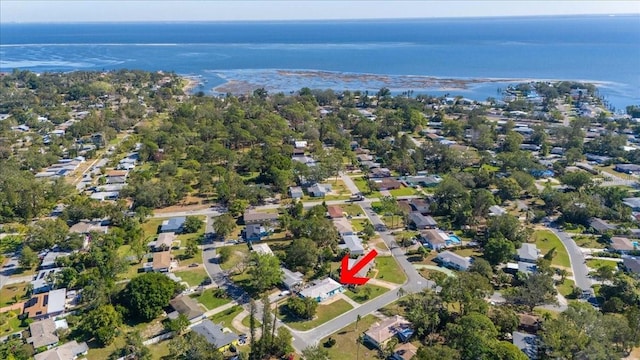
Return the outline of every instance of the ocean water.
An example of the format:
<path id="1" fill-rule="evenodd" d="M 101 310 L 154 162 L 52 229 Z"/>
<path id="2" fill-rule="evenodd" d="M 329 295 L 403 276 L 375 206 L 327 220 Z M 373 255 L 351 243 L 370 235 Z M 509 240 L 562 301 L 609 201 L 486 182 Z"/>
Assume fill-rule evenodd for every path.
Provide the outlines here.
<path id="1" fill-rule="evenodd" d="M 248 88 L 263 86 L 270 91 L 293 91 L 303 87 L 378 91 L 384 85 L 395 91 L 412 90 L 416 93 L 460 95 L 479 100 L 498 95 L 497 90 L 508 84 L 528 79 L 582 80 L 596 82 L 605 100 L 619 109 L 631 104 L 640 104 L 640 16 L 576 16 L 564 17 L 348 21 L 270 22 L 59 24 L 0 24 L 0 71 L 9 71 L 15 68 L 28 69 L 36 72 L 115 69 L 121 68 L 170 71 L 200 77 L 201 85 L 195 89 L 211 93 L 231 91 L 244 93 Z"/>

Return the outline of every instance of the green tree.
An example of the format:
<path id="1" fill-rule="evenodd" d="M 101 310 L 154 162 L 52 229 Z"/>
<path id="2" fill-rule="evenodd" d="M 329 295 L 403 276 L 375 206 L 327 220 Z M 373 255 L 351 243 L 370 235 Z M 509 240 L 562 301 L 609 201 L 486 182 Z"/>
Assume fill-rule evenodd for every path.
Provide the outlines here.
<path id="1" fill-rule="evenodd" d="M 317 263 L 319 252 L 316 243 L 310 239 L 302 238 L 294 239 L 287 249 L 286 252 L 285 262 L 290 269 L 301 269 L 304 273 L 315 267 Z"/>
<path id="2" fill-rule="evenodd" d="M 183 232 L 186 233 L 195 233 L 199 231 L 204 225 L 203 221 L 197 217 L 195 216 L 187 216 L 183 227 Z"/>
<path id="3" fill-rule="evenodd" d="M 470 272 L 474 272 L 479 274 L 490 280 L 492 279 L 493 275 L 493 270 L 490 263 L 486 260 L 481 258 L 476 258 L 473 263 L 470 267 L 469 270 Z"/>
<path id="4" fill-rule="evenodd" d="M 215 233 L 219 238 L 224 239 L 235 229 L 236 225 L 235 220 L 230 213 L 226 213 L 221 215 L 214 218 L 213 220 L 212 227 Z"/>
<path id="5" fill-rule="evenodd" d="M 592 184 L 592 178 L 590 174 L 586 172 L 582 171 L 576 171 L 572 172 L 568 172 L 564 175 L 560 177 L 560 181 L 564 184 L 570 186 L 579 191 L 588 185 Z"/>
<path id="6" fill-rule="evenodd" d="M 530 358 L 516 346 L 510 342 L 504 341 L 497 341 L 492 345 L 491 356 L 492 359 L 501 360 L 527 360 Z"/>
<path id="7" fill-rule="evenodd" d="M 506 135 L 502 146 L 502 150 L 506 152 L 516 152 L 520 150 L 520 146 L 524 139 L 522 135 L 513 131 L 509 131 Z"/>
<path id="8" fill-rule="evenodd" d="M 122 317 L 112 305 L 104 305 L 88 312 L 84 317 L 80 325 L 80 329 L 90 335 L 96 338 L 96 340 L 104 346 L 111 344 L 118 333 L 120 325 L 122 327 Z"/>
<path id="9" fill-rule="evenodd" d="M 461 353 L 463 359 L 479 359 L 488 358 L 492 351 L 492 347 L 497 337 L 498 333 L 495 327 L 489 318 L 484 315 L 475 313 L 471 313 L 460 318 L 454 323 L 450 323 L 446 325 L 445 335 L 450 345 Z"/>
<path id="10" fill-rule="evenodd" d="M 24 246 L 19 256 L 18 261 L 20 266 L 26 269 L 31 269 L 38 264 L 39 260 L 38 255 L 28 246 Z"/>
<path id="11" fill-rule="evenodd" d="M 188 318 L 183 314 L 179 314 L 177 318 L 173 319 L 170 319 L 165 322 L 165 327 L 167 330 L 175 332 L 176 334 L 180 334 L 184 332 L 190 324 L 190 322 Z"/>
<path id="12" fill-rule="evenodd" d="M 272 255 L 253 252 L 251 255 L 251 266 L 248 273 L 251 275 L 251 286 L 260 293 L 282 282 L 282 272 L 278 258 Z"/>
<path id="13" fill-rule="evenodd" d="M 527 306 L 530 311 L 536 306 L 555 302 L 555 296 L 557 293 L 551 275 L 540 273 L 529 274 L 522 286 L 509 289 L 504 295 L 507 300 L 515 304 Z"/>
<path id="14" fill-rule="evenodd" d="M 495 266 L 502 263 L 512 259 L 515 253 L 515 248 L 514 243 L 501 236 L 497 238 L 490 238 L 487 243 L 484 247 L 484 258 L 491 264 Z"/>
<path id="15" fill-rule="evenodd" d="M 311 298 L 302 298 L 295 296 L 288 298 L 286 303 L 287 309 L 293 313 L 296 317 L 303 319 L 311 319 L 315 316 L 318 304 L 316 300 Z"/>
<path id="16" fill-rule="evenodd" d="M 184 360 L 223 360 L 224 358 L 223 354 L 218 350 L 214 344 L 209 343 L 207 339 L 204 336 L 192 331 L 191 331 L 182 336 L 175 337 L 169 341 L 169 356 L 171 359 Z"/>
<path id="17" fill-rule="evenodd" d="M 152 358 L 150 349 L 143 344 L 143 340 L 141 335 L 139 331 L 134 331 L 127 334 L 125 346 L 115 353 L 117 357 L 123 357 L 128 359 L 145 360 L 149 360 Z"/>
<path id="18" fill-rule="evenodd" d="M 144 321 L 150 321 L 159 315 L 164 307 L 168 306 L 170 300 L 176 292 L 180 290 L 178 285 L 173 281 L 163 274 L 157 273 L 147 273 L 133 278 L 126 286 L 122 293 L 121 299 L 131 315 L 139 318 Z"/>
<path id="19" fill-rule="evenodd" d="M 491 320 L 500 334 L 510 334 L 517 329 L 519 323 L 519 319 L 516 313 L 511 309 L 507 307 L 503 306 L 499 306 L 491 309 L 489 316 Z"/>
<path id="20" fill-rule="evenodd" d="M 220 263 L 226 263 L 230 257 L 233 251 L 231 247 L 221 247 L 216 250 L 219 256 Z"/>
<path id="21" fill-rule="evenodd" d="M 188 258 L 192 258 L 197 254 L 199 250 L 197 240 L 195 239 L 189 239 L 187 242 L 187 246 L 185 252 L 185 256 Z"/>
<path id="22" fill-rule="evenodd" d="M 306 348 L 302 351 L 302 358 L 305 360 L 330 360 L 329 354 L 327 350 L 324 348 L 318 345 L 314 345 Z"/>

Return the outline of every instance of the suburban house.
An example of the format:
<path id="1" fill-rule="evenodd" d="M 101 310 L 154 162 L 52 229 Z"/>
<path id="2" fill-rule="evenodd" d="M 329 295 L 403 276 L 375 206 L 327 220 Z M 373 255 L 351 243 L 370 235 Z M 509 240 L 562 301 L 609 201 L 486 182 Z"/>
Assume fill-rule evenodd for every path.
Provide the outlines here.
<path id="1" fill-rule="evenodd" d="M 424 214 L 430 213 L 430 202 L 424 199 L 423 199 L 415 198 L 417 199 L 412 199 L 409 203 L 412 208 L 417 212 Z"/>
<path id="2" fill-rule="evenodd" d="M 363 342 L 367 342 L 379 349 L 383 349 L 387 342 L 396 336 L 404 344 L 414 333 L 411 323 L 403 317 L 399 315 L 394 315 L 378 323 L 373 324 L 364 334 Z"/>
<path id="3" fill-rule="evenodd" d="M 492 205 L 494 206 L 489 207 L 489 216 L 501 216 L 507 213 L 506 209 L 503 208 L 497 205 Z"/>
<path id="4" fill-rule="evenodd" d="M 441 180 L 438 176 L 422 175 L 416 176 L 408 176 L 403 178 L 403 180 L 408 186 L 415 187 L 419 186 L 426 187 L 432 187 L 437 185 Z"/>
<path id="5" fill-rule="evenodd" d="M 632 211 L 636 212 L 640 212 L 640 197 L 633 197 L 629 198 L 624 198 L 623 200 L 623 204 L 624 204 L 632 209 Z"/>
<path id="6" fill-rule="evenodd" d="M 602 219 L 598 218 L 591 218 L 589 222 L 590 227 L 594 229 L 595 231 L 599 233 L 603 233 L 609 231 L 616 230 L 617 226 L 610 224 L 606 221 Z"/>
<path id="7" fill-rule="evenodd" d="M 640 274 L 640 258 L 634 257 L 626 257 L 624 258 L 623 259 L 623 265 L 626 270 L 631 273 L 638 274 Z"/>
<path id="8" fill-rule="evenodd" d="M 152 251 L 166 251 L 171 249 L 172 245 L 176 238 L 176 234 L 173 232 L 164 232 L 159 234 L 157 239 L 148 243 L 148 246 L 154 250 Z"/>
<path id="9" fill-rule="evenodd" d="M 373 180 L 373 184 L 378 190 L 382 191 L 386 191 L 390 190 L 399 189 L 402 187 L 402 183 L 392 178 L 381 178 L 383 179 L 379 179 Z"/>
<path id="10" fill-rule="evenodd" d="M 61 270 L 61 268 L 54 268 L 48 269 L 40 270 L 33 280 L 30 282 L 33 288 L 32 290 L 34 294 L 37 294 L 49 291 L 54 281 L 54 275 Z"/>
<path id="11" fill-rule="evenodd" d="M 634 245 L 631 241 L 631 240 L 625 237 L 612 237 L 610 241 L 610 243 L 609 248 L 613 251 L 617 252 L 621 254 L 625 254 L 635 249 Z"/>
<path id="12" fill-rule="evenodd" d="M 337 205 L 331 205 L 327 206 L 327 211 L 330 218 L 333 219 L 340 218 L 344 216 L 343 211 L 341 207 Z"/>
<path id="13" fill-rule="evenodd" d="M 291 290 L 298 288 L 302 285 L 304 281 L 304 277 L 302 273 L 298 272 L 294 272 L 286 268 L 281 268 L 283 273 L 283 278 L 282 282 L 286 289 Z"/>
<path id="14" fill-rule="evenodd" d="M 356 235 L 342 235 L 342 242 L 344 243 L 337 246 L 342 249 L 347 249 L 351 256 L 355 256 L 364 255 L 364 248 L 361 239 Z"/>
<path id="15" fill-rule="evenodd" d="M 304 195 L 303 191 L 301 187 L 290 187 L 289 190 L 289 194 L 292 199 L 301 199 Z"/>
<path id="16" fill-rule="evenodd" d="M 526 354 L 530 358 L 528 359 L 534 360 L 538 358 L 538 336 L 520 332 L 512 332 L 512 340 L 513 344 Z"/>
<path id="17" fill-rule="evenodd" d="M 369 173 L 369 177 L 372 178 L 386 178 L 391 176 L 391 171 L 387 168 L 373 168 Z"/>
<path id="18" fill-rule="evenodd" d="M 225 332 L 223 328 L 219 325 L 214 323 L 207 319 L 192 327 L 192 331 L 204 336 L 208 342 L 216 347 L 219 351 L 223 352 L 229 349 L 230 345 L 237 345 L 238 340 L 238 336 L 234 333 L 230 332 Z"/>
<path id="19" fill-rule="evenodd" d="M 299 292 L 299 296 L 306 298 L 312 298 L 319 302 L 321 302 L 339 293 L 345 292 L 343 285 L 342 285 L 331 278 L 327 278 L 314 282 L 312 285 L 306 288 Z"/>
<path id="20" fill-rule="evenodd" d="M 53 346 L 57 344 L 59 340 L 58 336 L 56 334 L 56 326 L 55 321 L 51 318 L 47 319 L 34 322 L 29 325 L 30 335 L 26 342 L 32 344 L 35 349 L 43 347 L 49 347 Z"/>
<path id="21" fill-rule="evenodd" d="M 503 270 L 506 274 L 507 273 L 514 275 L 520 272 L 525 274 L 529 274 L 537 272 L 537 266 L 535 263 L 520 261 L 516 262 L 518 263 L 508 262 Z"/>
<path id="22" fill-rule="evenodd" d="M 160 233 L 169 232 L 178 233 L 182 232 L 184 224 L 186 221 L 186 217 L 175 217 L 170 219 L 162 221 L 160 228 Z"/>
<path id="23" fill-rule="evenodd" d="M 523 243 L 517 251 L 518 258 L 520 261 L 532 263 L 536 263 L 540 254 L 540 252 L 537 248 L 535 244 Z"/>
<path id="24" fill-rule="evenodd" d="M 616 164 L 614 168 L 614 170 L 620 172 L 630 174 L 636 173 L 640 173 L 640 165 L 634 164 Z"/>
<path id="25" fill-rule="evenodd" d="M 79 357 L 87 354 L 89 348 L 85 342 L 78 343 L 78 342 L 74 340 L 59 346 L 40 353 L 34 355 L 34 360 L 73 360 Z"/>
<path id="26" fill-rule="evenodd" d="M 440 264 L 440 265 L 445 267 L 450 268 L 457 270 L 466 271 L 471 265 L 471 259 L 467 257 L 464 257 L 449 251 L 445 251 L 438 254 L 434 260 Z"/>
<path id="27" fill-rule="evenodd" d="M 367 277 L 368 274 L 371 269 L 373 269 L 375 263 L 374 261 L 370 261 L 359 271 L 357 272 L 356 277 Z M 348 269 L 351 269 L 361 260 L 362 256 L 356 259 L 350 258 L 348 260 Z"/>
<path id="28" fill-rule="evenodd" d="M 24 304 L 23 314 L 26 314 L 28 318 L 41 319 L 58 316 L 63 313 L 65 309 L 66 293 L 66 288 L 54 290 L 47 293 L 42 293 L 35 295 Z"/>
<path id="29" fill-rule="evenodd" d="M 262 243 L 258 244 L 251 244 L 252 251 L 253 251 L 261 255 L 269 255 L 273 256 L 274 254 L 272 250 L 270 248 L 268 244 L 265 244 Z"/>
<path id="30" fill-rule="evenodd" d="M 82 220 L 69 228 L 69 232 L 72 233 L 87 234 L 91 232 L 108 233 L 108 227 L 102 225 L 102 221 L 92 221 Z"/>
<path id="31" fill-rule="evenodd" d="M 106 172 L 106 184 L 125 184 L 127 179 L 128 171 L 126 170 L 111 170 Z"/>
<path id="32" fill-rule="evenodd" d="M 172 259 L 171 255 L 169 251 L 165 251 L 163 252 L 158 252 L 154 253 L 151 265 L 151 271 L 158 272 L 170 272 L 172 265 Z"/>
<path id="33" fill-rule="evenodd" d="M 330 184 L 319 184 L 317 183 L 313 185 L 308 187 L 307 191 L 311 197 L 324 197 L 329 193 L 330 193 L 332 188 Z"/>
<path id="34" fill-rule="evenodd" d="M 425 216 L 418 212 L 411 212 L 409 215 L 409 222 L 413 228 L 420 230 L 421 229 L 435 229 L 437 226 L 437 222 L 430 216 Z"/>
<path id="35" fill-rule="evenodd" d="M 446 247 L 450 245 L 450 237 L 446 233 L 441 230 L 437 229 L 427 229 L 429 230 L 424 230 L 420 232 L 421 242 L 428 247 L 434 250 L 439 250 Z"/>
<path id="36" fill-rule="evenodd" d="M 339 235 L 343 236 L 348 235 L 353 235 L 354 231 L 350 222 L 345 218 L 335 218 L 337 219 L 333 219 L 333 224 L 336 228 L 339 234 Z"/>
<path id="37" fill-rule="evenodd" d="M 71 254 L 70 253 L 70 252 L 65 251 L 51 250 L 53 251 L 48 251 L 43 258 L 39 268 L 42 269 L 50 269 L 56 267 L 56 260 L 61 257 L 65 257 Z M 55 250 L 58 247 L 54 247 Z"/>
<path id="38" fill-rule="evenodd" d="M 189 321 L 199 320 L 204 314 L 204 312 L 201 306 L 197 301 L 190 297 L 185 295 L 181 295 L 172 299 L 169 303 L 175 312 L 167 314 L 170 319 L 178 318 L 178 314 L 185 315 Z"/>
<path id="39" fill-rule="evenodd" d="M 244 213 L 243 218 L 245 225 L 254 224 L 260 224 L 273 223 L 277 221 L 278 217 L 278 213 L 256 212 L 250 212 L 248 211 Z"/>
<path id="40" fill-rule="evenodd" d="M 518 329 L 531 333 L 536 333 L 540 328 L 541 322 L 540 318 L 534 315 L 522 313 L 519 313 L 518 316 L 519 322 Z"/>
<path id="41" fill-rule="evenodd" d="M 414 358 L 417 354 L 418 348 L 414 345 L 410 343 L 404 343 L 397 345 L 391 357 L 392 360 L 409 360 Z"/>
<path id="42" fill-rule="evenodd" d="M 249 224 L 243 229 L 241 234 L 244 240 L 248 242 L 257 241 L 261 241 L 262 239 L 270 234 L 270 231 L 265 227 L 260 224 Z"/>

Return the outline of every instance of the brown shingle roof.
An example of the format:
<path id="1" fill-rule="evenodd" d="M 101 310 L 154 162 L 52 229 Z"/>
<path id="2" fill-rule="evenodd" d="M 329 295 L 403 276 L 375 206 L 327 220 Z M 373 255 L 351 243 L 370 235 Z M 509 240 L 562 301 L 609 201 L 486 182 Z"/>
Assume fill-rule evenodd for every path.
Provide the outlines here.
<path id="1" fill-rule="evenodd" d="M 182 295 L 175 298 L 170 301 L 170 305 L 179 313 L 185 315 L 189 320 L 194 319 L 205 314 L 200 305 L 200 304 L 190 297 Z"/>
<path id="2" fill-rule="evenodd" d="M 158 270 L 166 268 L 168 269 L 170 267 L 171 263 L 171 255 L 169 251 L 165 251 L 163 252 L 157 252 L 153 254 L 153 258 L 152 267 L 153 270 Z"/>
<path id="3" fill-rule="evenodd" d="M 611 240 L 611 248 L 618 251 L 629 251 L 634 250 L 634 247 L 632 243 L 628 238 L 622 237 L 612 237 Z"/>
<path id="4" fill-rule="evenodd" d="M 343 216 L 343 212 L 342 208 L 336 205 L 331 205 L 327 207 L 327 208 L 329 215 L 330 218 L 339 218 Z"/>

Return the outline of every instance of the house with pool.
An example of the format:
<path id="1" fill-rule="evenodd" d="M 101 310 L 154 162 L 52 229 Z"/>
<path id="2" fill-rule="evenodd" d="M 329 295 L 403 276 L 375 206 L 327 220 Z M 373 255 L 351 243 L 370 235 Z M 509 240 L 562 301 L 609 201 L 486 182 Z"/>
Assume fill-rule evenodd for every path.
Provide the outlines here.
<path id="1" fill-rule="evenodd" d="M 448 247 L 460 245 L 461 243 L 460 238 L 453 234 L 449 234 L 439 229 L 429 229 L 420 231 L 420 240 L 424 246 L 434 250 L 440 250 Z"/>

